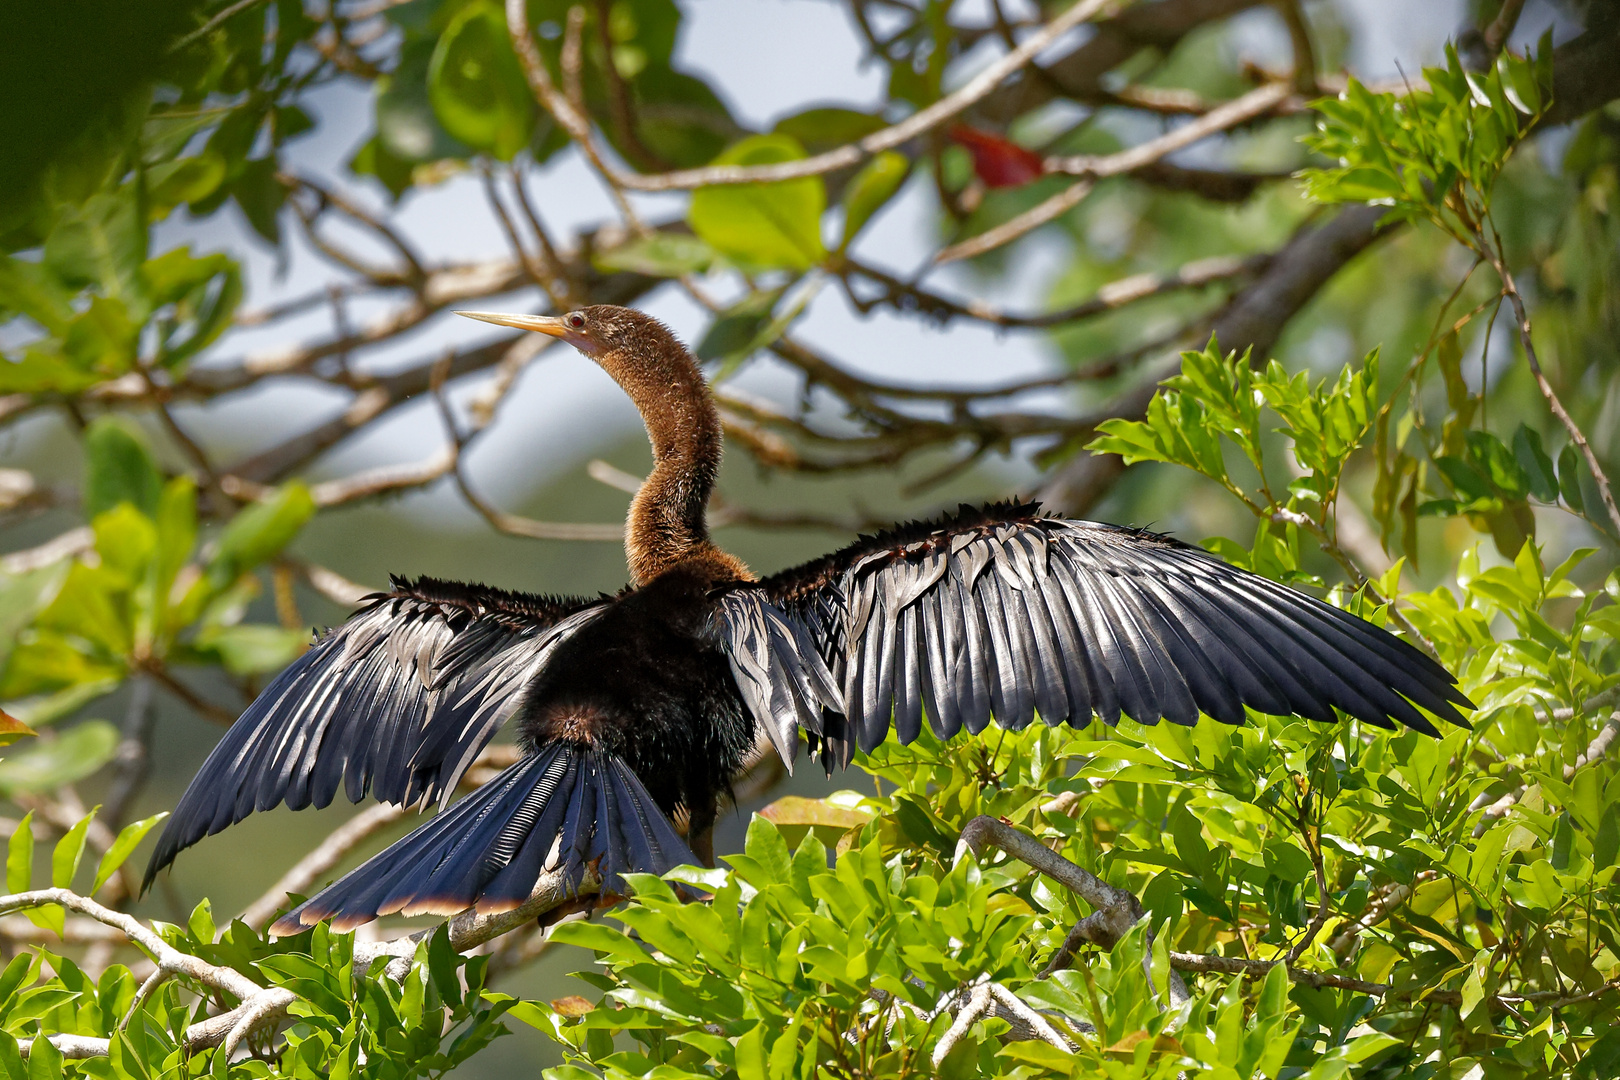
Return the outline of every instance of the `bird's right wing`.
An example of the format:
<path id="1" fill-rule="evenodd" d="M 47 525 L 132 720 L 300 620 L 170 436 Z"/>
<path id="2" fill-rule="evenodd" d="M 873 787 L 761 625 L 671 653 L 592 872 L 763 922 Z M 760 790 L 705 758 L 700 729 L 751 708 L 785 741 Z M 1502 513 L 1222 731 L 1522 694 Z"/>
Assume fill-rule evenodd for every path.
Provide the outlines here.
<path id="1" fill-rule="evenodd" d="M 160 837 L 146 875 L 147 884 L 180 850 L 245 818 L 283 803 L 294 809 L 328 805 L 341 784 L 349 800 L 358 802 L 369 793 L 380 801 L 398 804 L 448 799 L 462 775 L 493 734 L 520 707 L 523 689 L 559 643 L 606 607 L 606 600 L 540 597 L 424 578 L 414 582 L 395 579 L 393 591 L 377 594 L 342 626 L 323 635 L 256 698 L 218 743 L 186 791 Z"/>
<path id="2" fill-rule="evenodd" d="M 903 744 L 917 738 L 925 719 L 941 739 L 982 730 L 993 717 L 1005 728 L 1020 729 L 1038 715 L 1048 724 L 1118 718 L 1191 724 L 1201 715 L 1241 724 L 1246 708 L 1332 721 L 1335 708 L 1370 724 L 1439 733 L 1425 713 L 1460 725 L 1469 702 L 1443 667 L 1404 641 L 1346 612 L 1162 535 L 1041 515 L 1035 505 L 1007 504 L 963 511 L 944 520 L 897 527 L 818 560 L 730 590 L 718 597 L 720 625 L 740 694 L 789 762 L 800 730 L 808 730 L 825 764 L 848 764 L 855 749 L 868 752 L 895 731 Z"/>

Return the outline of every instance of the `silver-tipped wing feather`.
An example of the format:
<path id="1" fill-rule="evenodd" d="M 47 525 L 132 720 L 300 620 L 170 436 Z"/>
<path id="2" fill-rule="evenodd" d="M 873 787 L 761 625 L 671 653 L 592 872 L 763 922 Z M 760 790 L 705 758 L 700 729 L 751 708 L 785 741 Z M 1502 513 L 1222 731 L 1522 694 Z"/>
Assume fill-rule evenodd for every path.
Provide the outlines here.
<path id="1" fill-rule="evenodd" d="M 913 740 L 925 721 L 940 738 L 982 731 L 991 720 L 1018 730 L 1039 715 L 1047 724 L 1130 717 L 1140 722 L 1193 724 L 1202 713 L 1227 723 L 1242 723 L 1245 708 L 1332 722 L 1335 709 L 1377 726 L 1437 732 L 1426 713 L 1460 725 L 1469 702 L 1443 667 L 1409 644 L 1353 615 L 1159 534 L 1094 523 L 1043 517 L 1033 505 L 1003 505 L 962 511 L 944 522 L 904 526 L 724 596 L 725 606 L 759 610 L 752 622 L 782 629 L 744 631 L 744 619 L 725 618 L 725 630 L 745 699 L 788 758 L 789 716 L 808 731 L 825 764 L 848 764 L 856 747 L 868 752 L 896 729 L 902 743 Z M 766 693 L 778 684 L 820 687 L 824 669 L 836 693 L 812 698 L 796 689 L 793 709 Z"/>
<path id="2" fill-rule="evenodd" d="M 146 874 L 147 883 L 184 848 L 249 816 L 283 803 L 294 809 L 326 806 L 340 789 L 355 803 L 368 795 L 394 804 L 448 800 L 464 772 L 498 728 L 520 708 L 523 689 L 558 644 L 601 610 L 603 602 L 577 598 L 552 599 L 427 579 L 411 582 L 395 579 L 393 591 L 375 596 L 342 626 L 323 635 L 267 687 L 225 734 L 187 789 L 161 835 Z"/>

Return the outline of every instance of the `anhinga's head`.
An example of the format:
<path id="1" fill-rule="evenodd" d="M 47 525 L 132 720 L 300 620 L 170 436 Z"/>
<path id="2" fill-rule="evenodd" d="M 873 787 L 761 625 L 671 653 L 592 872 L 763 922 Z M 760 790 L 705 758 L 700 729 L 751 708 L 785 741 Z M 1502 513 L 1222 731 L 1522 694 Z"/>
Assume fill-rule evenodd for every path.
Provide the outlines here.
<path id="1" fill-rule="evenodd" d="M 684 350 L 665 327 L 654 318 L 633 309 L 612 305 L 592 305 L 557 316 L 550 316 L 464 311 L 455 314 L 497 325 L 532 331 L 562 340 L 594 360 L 602 361 L 614 355 L 628 357 L 651 351 Z"/>

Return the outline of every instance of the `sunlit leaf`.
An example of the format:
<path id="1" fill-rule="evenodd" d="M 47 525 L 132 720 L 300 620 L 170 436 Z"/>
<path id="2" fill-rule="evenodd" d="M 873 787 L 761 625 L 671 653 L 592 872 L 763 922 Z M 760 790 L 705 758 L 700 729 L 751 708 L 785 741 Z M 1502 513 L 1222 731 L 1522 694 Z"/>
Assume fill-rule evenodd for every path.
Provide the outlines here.
<path id="1" fill-rule="evenodd" d="M 125 862 L 151 830 L 170 815 L 165 811 L 125 826 L 99 861 L 90 894 L 97 892 Z"/>
<path id="2" fill-rule="evenodd" d="M 81 860 L 87 839 L 88 829 L 98 807 L 77 821 L 63 836 L 54 848 L 52 858 L 52 885 L 58 888 L 71 888 Z"/>
<path id="3" fill-rule="evenodd" d="M 698 189 L 692 196 L 688 219 L 695 233 L 728 258 L 748 268 L 805 270 L 826 256 L 821 237 L 821 215 L 826 205 L 825 187 L 818 176 L 772 183 L 712 186 Z M 749 166 L 779 163 L 802 159 L 805 153 L 796 141 L 784 135 L 764 135 L 747 138 L 720 155 L 713 164 Z"/>

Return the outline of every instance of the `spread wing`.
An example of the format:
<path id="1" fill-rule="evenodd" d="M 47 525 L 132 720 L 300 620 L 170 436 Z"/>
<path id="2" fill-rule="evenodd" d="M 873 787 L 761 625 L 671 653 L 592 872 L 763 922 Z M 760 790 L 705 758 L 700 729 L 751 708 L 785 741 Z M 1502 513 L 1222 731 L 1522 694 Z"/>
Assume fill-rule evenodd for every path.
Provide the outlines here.
<path id="1" fill-rule="evenodd" d="M 146 884 L 182 849 L 250 815 L 283 803 L 294 809 L 327 806 L 340 786 L 356 803 L 370 793 L 380 801 L 401 804 L 449 797 L 464 771 L 502 723 L 520 707 L 523 688 L 560 641 L 603 609 L 604 601 L 532 596 L 465 584 L 394 579 L 392 592 L 376 594 L 342 626 L 323 635 L 260 694 L 218 743 L 186 791 L 160 837 L 146 875 Z"/>
<path id="2" fill-rule="evenodd" d="M 999 505 L 868 537 L 833 555 L 749 585 L 721 597 L 722 628 L 744 698 L 784 751 L 794 723 L 808 730 L 824 764 L 848 763 L 856 746 L 866 752 L 885 740 L 892 724 L 903 744 L 916 738 L 925 719 L 939 738 L 982 731 L 993 717 L 1004 727 L 1020 730 L 1038 714 L 1048 724 L 1129 717 L 1139 722 L 1193 724 L 1201 712 L 1226 723 L 1242 723 L 1245 708 L 1332 722 L 1335 709 L 1380 727 L 1405 726 L 1438 735 L 1425 712 L 1461 725 L 1469 703 L 1448 671 L 1409 644 L 1359 618 L 1160 534 L 1042 516 L 1035 505 Z"/>

